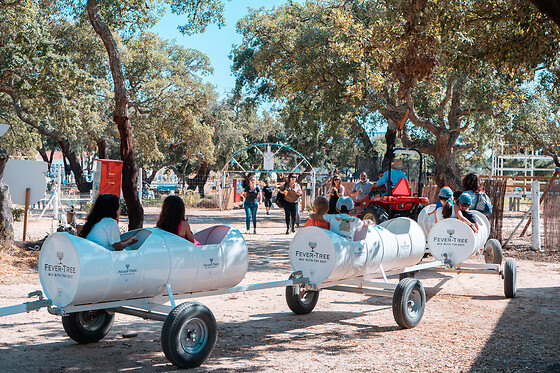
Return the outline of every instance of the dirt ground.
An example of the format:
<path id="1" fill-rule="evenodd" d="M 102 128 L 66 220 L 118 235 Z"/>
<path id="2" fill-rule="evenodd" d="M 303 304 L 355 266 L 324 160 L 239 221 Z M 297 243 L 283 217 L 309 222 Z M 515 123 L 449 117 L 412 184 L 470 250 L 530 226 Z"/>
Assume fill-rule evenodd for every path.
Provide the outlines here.
<path id="1" fill-rule="evenodd" d="M 322 291 L 314 312 L 301 316 L 295 315 L 287 308 L 283 288 L 278 288 L 197 299 L 211 309 L 218 322 L 218 340 L 212 355 L 196 372 L 532 372 L 560 372 L 560 263 L 557 256 L 511 252 L 505 253 L 517 257 L 517 298 L 504 298 L 503 281 L 496 275 L 422 273 L 418 275 L 425 287 L 428 298 L 422 322 L 413 329 L 402 330 L 394 321 L 390 298 L 329 291 Z M 109 335 L 97 343 L 79 346 L 65 334 L 59 318 L 43 310 L 0 318 L 0 367 L 2 372 L 164 372 L 177 370 L 164 356 L 160 346 L 161 323 L 118 314 Z M 249 270 L 242 284 L 259 283 L 287 279 L 290 273 L 288 247 L 292 235 L 284 235 L 283 211 L 275 210 L 267 216 L 261 207 L 258 214 L 258 235 L 245 235 L 250 255 Z M 27 293 L 41 288 L 36 269 L 25 269 L 31 258 L 21 258 L 19 266 L 7 268 L 0 273 L 0 307 L 25 302 Z M 190 221 L 195 231 L 217 223 L 232 224 L 244 232 L 244 212 L 240 210 L 227 211 L 189 210 Z M 50 232 L 50 220 L 35 221 L 29 224 L 29 238 L 38 239 Z M 146 208 L 145 226 L 153 226 L 157 218 L 158 208 Z M 21 223 L 16 223 L 16 238 L 21 238 Z M 126 218 L 120 224 L 126 228 Z"/>

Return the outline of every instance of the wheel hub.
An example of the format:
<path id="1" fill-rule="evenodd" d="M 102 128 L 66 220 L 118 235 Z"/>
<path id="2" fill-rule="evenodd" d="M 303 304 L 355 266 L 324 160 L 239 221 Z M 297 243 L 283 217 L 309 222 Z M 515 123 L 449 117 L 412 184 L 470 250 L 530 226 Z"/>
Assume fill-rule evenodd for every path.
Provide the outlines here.
<path id="1" fill-rule="evenodd" d="M 183 327 L 181 332 L 180 339 L 180 343 L 183 350 L 189 354 L 193 354 L 197 353 L 203 349 L 206 345 L 208 341 L 209 336 L 209 332 L 208 327 L 204 321 L 198 318 L 194 318 L 187 321 Z"/>

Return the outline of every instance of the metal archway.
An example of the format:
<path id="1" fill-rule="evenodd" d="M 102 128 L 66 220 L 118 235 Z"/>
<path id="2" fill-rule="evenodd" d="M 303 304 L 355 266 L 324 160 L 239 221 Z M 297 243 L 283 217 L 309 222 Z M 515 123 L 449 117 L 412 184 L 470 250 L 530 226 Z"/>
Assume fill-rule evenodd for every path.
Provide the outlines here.
<path id="1" fill-rule="evenodd" d="M 315 198 L 316 177 L 314 168 L 304 155 L 293 148 L 284 144 L 272 143 L 253 143 L 235 152 L 226 163 L 222 170 L 222 187 L 225 187 L 228 175 L 232 174 L 265 173 L 303 173 L 299 166 L 305 165 L 305 168 L 309 168 L 311 171 L 307 172 L 311 178 L 311 201 Z"/>

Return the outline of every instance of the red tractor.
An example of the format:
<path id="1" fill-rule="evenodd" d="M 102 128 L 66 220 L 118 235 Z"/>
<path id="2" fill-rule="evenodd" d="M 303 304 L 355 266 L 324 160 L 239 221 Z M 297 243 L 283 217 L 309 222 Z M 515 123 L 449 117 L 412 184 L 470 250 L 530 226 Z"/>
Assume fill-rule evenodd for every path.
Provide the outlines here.
<path id="1" fill-rule="evenodd" d="M 418 214 L 423 207 L 429 203 L 428 197 L 421 197 L 423 185 L 422 179 L 423 173 L 423 161 L 421 152 L 417 149 L 395 148 L 389 154 L 390 165 L 386 187 L 378 187 L 375 182 L 370 192 L 364 197 L 355 201 L 355 207 L 351 212 L 352 215 L 357 216 L 364 220 L 368 219 L 378 224 L 388 219 L 404 216 L 416 220 Z M 416 168 L 418 172 L 417 187 L 417 192 L 413 193 L 406 178 L 401 178 L 395 185 L 391 185 L 391 169 L 394 167 L 393 162 L 396 154 L 407 156 L 407 167 L 409 178 Z M 411 164 L 411 155 L 418 156 L 419 161 L 419 165 L 415 166 Z"/>

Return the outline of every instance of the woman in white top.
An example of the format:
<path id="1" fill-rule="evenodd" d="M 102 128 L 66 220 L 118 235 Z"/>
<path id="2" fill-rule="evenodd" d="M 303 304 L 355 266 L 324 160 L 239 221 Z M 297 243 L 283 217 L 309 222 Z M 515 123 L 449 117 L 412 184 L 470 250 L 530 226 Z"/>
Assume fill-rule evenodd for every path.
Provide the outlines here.
<path id="1" fill-rule="evenodd" d="M 91 209 L 86 219 L 86 222 L 79 235 L 80 236 L 96 243 L 110 250 L 120 251 L 137 241 L 136 236 L 131 236 L 125 239 L 121 240 L 117 219 L 120 214 L 120 204 L 119 197 L 111 194 L 100 194 Z"/>

